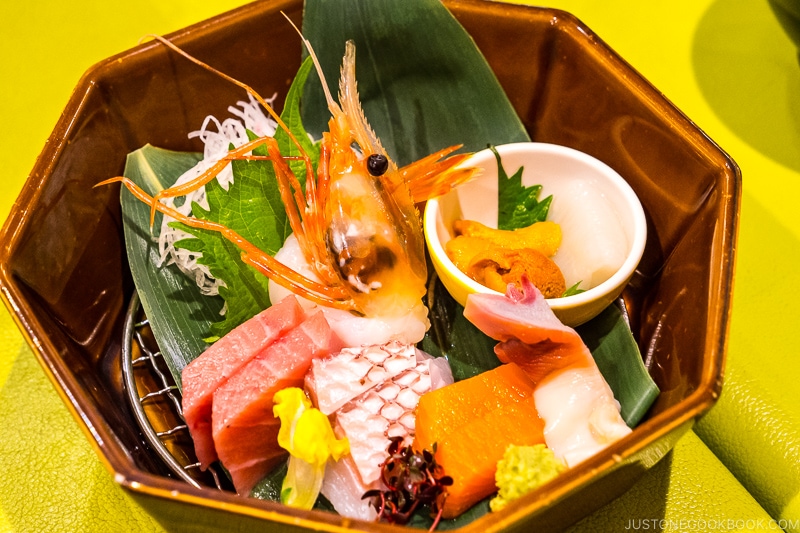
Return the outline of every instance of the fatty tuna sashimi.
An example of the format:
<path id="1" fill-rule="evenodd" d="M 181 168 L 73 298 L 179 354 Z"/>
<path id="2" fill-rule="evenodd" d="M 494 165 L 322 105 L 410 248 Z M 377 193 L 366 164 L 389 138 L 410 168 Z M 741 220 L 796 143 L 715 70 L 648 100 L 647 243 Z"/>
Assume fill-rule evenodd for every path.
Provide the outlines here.
<path id="1" fill-rule="evenodd" d="M 470 294 L 467 299 L 464 315 L 484 333 L 500 342 L 494 349 L 500 361 L 516 363 L 527 373 L 536 385 L 534 397 L 539 414 L 545 422 L 544 435 L 547 446 L 569 466 L 573 466 L 631 432 L 620 415 L 620 406 L 598 368 L 589 350 L 575 330 L 560 323 L 537 288 L 524 279 L 522 291 L 510 284 L 505 296 L 486 294 Z"/>
<path id="2" fill-rule="evenodd" d="M 250 361 L 214 392 L 212 406 L 212 426 L 214 443 L 220 460 L 228 471 L 238 493 L 245 495 L 273 468 L 286 456 L 286 452 L 278 445 L 277 436 L 281 421 L 273 415 L 273 398 L 276 392 L 287 387 L 302 387 L 304 377 L 311 365 L 313 359 L 328 355 L 337 342 L 322 314 L 317 312 L 275 341 L 264 351 Z"/>
<path id="3" fill-rule="evenodd" d="M 544 424 L 538 414 L 533 396 L 534 385 L 523 370 L 512 362 L 491 370 L 423 395 L 417 406 L 415 448 L 431 450 L 436 443 L 436 458 L 446 474 L 453 478 L 443 509 L 443 518 L 454 518 L 476 503 L 496 491 L 495 474 L 497 463 L 503 456 L 509 444 L 520 446 L 544 443 L 543 430 Z"/>
<path id="4" fill-rule="evenodd" d="M 211 422 L 213 392 L 246 364 L 282 335 L 299 324 L 306 317 L 295 296 L 290 296 L 265 310 L 239 326 L 220 339 L 196 359 L 188 364 L 182 371 L 182 405 L 184 417 L 193 440 L 197 457 L 200 463 L 201 469 L 205 469 L 218 458 L 213 442 Z"/>

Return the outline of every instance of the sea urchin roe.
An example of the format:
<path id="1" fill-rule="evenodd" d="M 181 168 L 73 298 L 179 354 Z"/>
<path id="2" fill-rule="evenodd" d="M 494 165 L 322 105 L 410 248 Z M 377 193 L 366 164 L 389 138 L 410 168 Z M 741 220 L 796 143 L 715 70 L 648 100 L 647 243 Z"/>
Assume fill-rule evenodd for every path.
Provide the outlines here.
<path id="1" fill-rule="evenodd" d="M 454 224 L 455 238 L 446 243 L 446 254 L 460 270 L 476 281 L 496 291 L 504 293 L 509 282 L 520 286 L 522 276 L 526 275 L 547 298 L 554 298 L 562 296 L 566 289 L 566 283 L 559 267 L 550 257 L 556 253 L 561 242 L 561 229 L 555 222 L 537 222 L 528 227 L 515 230 L 498 230 L 470 220 L 457 220 Z"/>
<path id="2" fill-rule="evenodd" d="M 453 225 L 456 236 L 474 237 L 487 240 L 500 247 L 514 249 L 528 248 L 536 250 L 548 257 L 552 257 L 557 251 L 561 243 L 562 235 L 560 226 L 556 223 L 551 221 L 537 222 L 523 228 L 512 230 L 503 230 L 492 228 L 476 221 L 466 220 L 456 220 Z"/>
<path id="3" fill-rule="evenodd" d="M 492 245 L 488 249 L 474 257 L 465 273 L 480 283 L 503 294 L 510 282 L 520 287 L 522 278 L 525 274 L 546 298 L 556 298 L 564 294 L 566 287 L 563 275 L 557 265 L 550 259 L 540 252 L 531 248 L 515 249 L 507 249 Z"/>

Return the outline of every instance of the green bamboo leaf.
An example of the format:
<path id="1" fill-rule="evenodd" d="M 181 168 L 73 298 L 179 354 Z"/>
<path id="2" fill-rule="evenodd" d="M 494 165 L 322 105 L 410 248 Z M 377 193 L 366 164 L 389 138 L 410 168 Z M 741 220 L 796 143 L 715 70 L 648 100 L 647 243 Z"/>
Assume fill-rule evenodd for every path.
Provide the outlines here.
<path id="1" fill-rule="evenodd" d="M 635 427 L 642 419 L 659 394 L 659 390 L 646 368 L 636 342 L 619 308 L 615 305 L 610 305 L 601 314 L 576 329 L 586 345 L 590 349 L 599 369 L 608 383 L 621 406 L 621 416 L 629 427 Z"/>
<path id="2" fill-rule="evenodd" d="M 160 258 L 154 238 L 149 229 L 150 208 L 123 188 L 121 198 L 126 249 L 131 272 L 143 307 L 164 358 L 177 384 L 181 385 L 180 374 L 182 368 L 203 351 L 207 346 L 203 339 L 208 336 L 210 324 L 218 319 L 223 303 L 221 299 L 201 295 L 195 284 L 173 265 L 159 267 Z M 200 154 L 172 152 L 147 145 L 128 155 L 124 175 L 142 187 L 151 195 L 172 185 L 181 174 L 196 164 L 201 158 Z M 155 229 L 161 228 L 161 215 L 157 214 Z"/>
<path id="3" fill-rule="evenodd" d="M 356 78 L 365 114 L 389 154 L 402 166 L 447 146 L 463 144 L 466 151 L 477 151 L 487 146 L 531 140 L 488 64 L 470 36 L 439 0 L 305 0 L 303 32 L 315 48 L 332 93 L 336 95 L 336 85 L 346 40 L 351 39 L 356 43 Z M 327 129 L 328 113 L 319 83 L 312 74 L 306 87 L 304 117 L 309 130 L 317 134 Z"/>
<path id="4" fill-rule="evenodd" d="M 429 292 L 427 303 L 431 325 L 421 344 L 422 350 L 436 357 L 446 357 L 456 381 L 470 378 L 501 365 L 493 350 L 497 342 L 486 335 L 464 317 L 462 306 L 456 302 L 439 281 L 433 269 L 429 267 L 432 276 L 433 290 Z"/>

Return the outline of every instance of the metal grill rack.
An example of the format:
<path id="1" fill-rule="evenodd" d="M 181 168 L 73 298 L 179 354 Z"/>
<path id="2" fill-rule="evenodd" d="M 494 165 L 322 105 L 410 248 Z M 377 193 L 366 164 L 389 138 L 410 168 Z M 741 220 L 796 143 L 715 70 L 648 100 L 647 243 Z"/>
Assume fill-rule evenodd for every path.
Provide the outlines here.
<path id="1" fill-rule="evenodd" d="M 138 295 L 134 292 L 127 311 L 124 329 L 121 361 L 124 384 L 132 411 L 147 443 L 176 476 L 196 487 L 215 487 L 222 490 L 223 484 L 220 473 L 214 465 L 205 472 L 200 470 L 191 438 L 182 413 L 180 392 L 172 377 L 150 331 L 149 323 L 141 307 Z"/>

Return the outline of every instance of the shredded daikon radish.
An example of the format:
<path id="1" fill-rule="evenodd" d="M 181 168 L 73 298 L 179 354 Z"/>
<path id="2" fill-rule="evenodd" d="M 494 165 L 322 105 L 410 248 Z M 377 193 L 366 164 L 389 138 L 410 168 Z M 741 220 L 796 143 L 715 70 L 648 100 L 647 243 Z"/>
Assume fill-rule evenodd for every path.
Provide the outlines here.
<path id="1" fill-rule="evenodd" d="M 197 177 L 226 155 L 231 145 L 238 147 L 248 142 L 247 129 L 259 136 L 274 135 L 278 124 L 266 115 L 258 103 L 251 95 L 248 101 L 237 101 L 237 107 L 231 106 L 227 111 L 239 118 L 228 118 L 221 122 L 214 116 L 207 116 L 199 130 L 189 133 L 189 138 L 199 138 L 204 144 L 203 160 L 179 177 L 175 184 L 180 185 Z M 203 294 L 208 295 L 216 295 L 223 283 L 212 276 L 207 267 L 197 261 L 203 254 L 175 248 L 175 243 L 180 240 L 193 237 L 184 231 L 170 227 L 169 223 L 175 220 L 164 215 L 158 242 L 161 265 L 174 264 L 189 277 L 194 279 Z M 191 205 L 196 202 L 207 210 L 208 205 L 205 195 L 205 187 L 201 188 L 186 196 L 177 199 L 169 198 L 164 200 L 165 204 L 186 215 L 191 215 Z M 227 188 L 233 179 L 230 163 L 215 177 L 222 187 Z"/>

